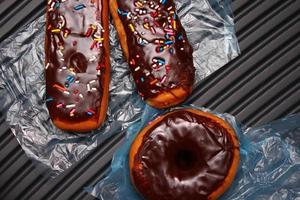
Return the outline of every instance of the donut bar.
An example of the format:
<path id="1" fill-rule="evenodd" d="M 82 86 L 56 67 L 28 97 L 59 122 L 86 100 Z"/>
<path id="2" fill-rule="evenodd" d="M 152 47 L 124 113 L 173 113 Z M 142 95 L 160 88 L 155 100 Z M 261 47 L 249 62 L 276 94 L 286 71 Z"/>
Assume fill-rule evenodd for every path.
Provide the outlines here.
<path id="1" fill-rule="evenodd" d="M 196 200 L 215 199 L 222 195 L 229 186 L 233 180 L 238 167 L 239 159 L 239 142 L 232 127 L 222 119 L 214 115 L 202 111 L 191 109 L 183 109 L 171 112 L 153 121 L 140 132 L 132 144 L 130 151 L 129 160 L 130 175 L 133 184 L 139 193 L 147 200 Z"/>
<path id="2" fill-rule="evenodd" d="M 105 119 L 108 101 L 109 78 L 110 69 L 109 58 L 108 3 L 104 0 L 48 0 L 46 19 L 45 54 L 45 69 L 47 105 L 52 121 L 57 127 L 67 131 L 84 132 L 92 130 L 100 126 Z"/>
<path id="3" fill-rule="evenodd" d="M 183 102 L 191 92 L 194 81 L 195 69 L 193 65 L 192 48 L 187 39 L 186 33 L 182 26 L 176 11 L 174 2 L 171 0 L 110 0 L 110 9 L 121 43 L 124 54 L 128 62 L 139 93 L 146 102 L 150 105 L 157 108 L 166 108 Z"/>

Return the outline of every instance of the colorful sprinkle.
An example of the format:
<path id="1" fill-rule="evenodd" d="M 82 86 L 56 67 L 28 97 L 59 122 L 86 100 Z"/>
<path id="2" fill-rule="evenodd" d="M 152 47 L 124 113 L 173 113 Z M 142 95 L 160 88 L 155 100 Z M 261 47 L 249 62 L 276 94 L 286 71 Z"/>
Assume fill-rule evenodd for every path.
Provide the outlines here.
<path id="1" fill-rule="evenodd" d="M 55 106 L 58 108 L 63 107 L 63 105 L 64 104 L 60 103 Z"/>
<path id="2" fill-rule="evenodd" d="M 57 84 L 54 84 L 53 87 L 63 92 L 63 91 L 67 91 L 67 89 Z"/>
<path id="3" fill-rule="evenodd" d="M 152 85 L 158 82 L 158 80 L 156 79 L 153 80 L 149 83 Z"/>
<path id="4" fill-rule="evenodd" d="M 77 11 L 82 9 L 85 8 L 87 7 L 83 4 L 78 4 L 80 5 L 74 6 L 74 10 L 75 10 Z"/>
<path id="5" fill-rule="evenodd" d="M 70 92 L 68 91 L 64 91 L 62 92 L 68 95 L 70 95 Z"/>
<path id="6" fill-rule="evenodd" d="M 96 82 L 96 80 L 92 80 L 88 83 L 91 84 L 92 84 Z"/>
<path id="7" fill-rule="evenodd" d="M 140 70 L 140 66 L 139 66 L 135 68 L 134 71 L 136 71 Z"/>
<path id="8" fill-rule="evenodd" d="M 53 33 L 57 33 L 61 31 L 61 29 L 52 29 L 51 32 Z"/>
<path id="9" fill-rule="evenodd" d="M 49 67 L 50 65 L 50 63 L 47 63 L 45 67 L 46 71 Z"/>
<path id="10" fill-rule="evenodd" d="M 73 117 L 76 110 L 77 109 L 72 109 L 70 112 L 70 116 Z"/>
<path id="11" fill-rule="evenodd" d="M 65 108 L 73 108 L 77 106 L 74 104 L 70 104 L 65 106 L 67 107 Z"/>
<path id="12" fill-rule="evenodd" d="M 50 97 L 46 99 L 46 102 L 49 102 L 54 101 L 54 98 L 52 97 Z"/>

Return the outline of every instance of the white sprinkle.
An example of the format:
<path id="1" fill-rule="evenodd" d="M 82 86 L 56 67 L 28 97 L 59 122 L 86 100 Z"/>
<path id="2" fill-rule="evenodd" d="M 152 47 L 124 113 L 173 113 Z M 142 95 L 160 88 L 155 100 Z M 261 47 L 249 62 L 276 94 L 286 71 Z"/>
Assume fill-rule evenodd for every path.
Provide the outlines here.
<path id="1" fill-rule="evenodd" d="M 96 80 L 92 80 L 88 83 L 92 84 L 96 82 Z"/>
<path id="2" fill-rule="evenodd" d="M 73 71 L 69 71 L 74 75 L 75 75 L 77 74 Z"/>
<path id="3" fill-rule="evenodd" d="M 97 75 L 100 76 L 101 74 L 101 70 L 97 70 Z"/>
<path id="4" fill-rule="evenodd" d="M 172 9 L 172 6 L 171 6 L 166 9 L 169 11 Z"/>
<path id="5" fill-rule="evenodd" d="M 148 73 L 147 71 L 145 75 L 147 76 L 151 75 L 150 74 L 149 70 Z"/>
<path id="6" fill-rule="evenodd" d="M 59 72 L 62 72 L 64 70 L 60 69 L 59 68 Z"/>
<path id="7" fill-rule="evenodd" d="M 73 108 L 77 106 L 74 104 L 70 104 L 65 106 L 67 107 L 65 108 Z"/>
<path id="8" fill-rule="evenodd" d="M 150 43 L 145 39 L 143 39 L 143 42 L 146 44 Z"/>
<path id="9" fill-rule="evenodd" d="M 92 56 L 89 60 L 90 62 L 94 62 L 97 58 L 96 56 Z"/>
<path id="10" fill-rule="evenodd" d="M 78 84 L 81 82 L 78 80 L 76 80 L 75 83 Z"/>
<path id="11" fill-rule="evenodd" d="M 61 50 L 58 50 L 58 52 L 62 58 L 63 54 Z"/>
<path id="12" fill-rule="evenodd" d="M 68 68 L 65 66 L 63 66 L 62 69 L 64 69 L 64 70 Z"/>
<path id="13" fill-rule="evenodd" d="M 182 47 L 179 49 L 182 51 L 185 49 Z"/>
<path id="14" fill-rule="evenodd" d="M 139 66 L 135 68 L 135 72 L 136 71 L 140 70 L 140 66 Z"/>
<path id="15" fill-rule="evenodd" d="M 83 96 L 80 92 L 79 97 L 83 99 Z"/>
<path id="16" fill-rule="evenodd" d="M 90 85 L 91 84 L 87 84 L 87 90 L 90 91 L 91 90 Z"/>
<path id="17" fill-rule="evenodd" d="M 90 89 L 93 91 L 97 91 L 97 88 L 92 87 L 94 88 Z"/>
<path id="18" fill-rule="evenodd" d="M 64 58 L 59 59 L 62 61 L 64 61 Z"/>
<path id="19" fill-rule="evenodd" d="M 46 63 L 48 64 L 45 66 L 46 71 L 50 65 L 50 63 Z"/>
<path id="20" fill-rule="evenodd" d="M 66 91 L 62 92 L 68 95 L 71 93 L 68 91 Z"/>

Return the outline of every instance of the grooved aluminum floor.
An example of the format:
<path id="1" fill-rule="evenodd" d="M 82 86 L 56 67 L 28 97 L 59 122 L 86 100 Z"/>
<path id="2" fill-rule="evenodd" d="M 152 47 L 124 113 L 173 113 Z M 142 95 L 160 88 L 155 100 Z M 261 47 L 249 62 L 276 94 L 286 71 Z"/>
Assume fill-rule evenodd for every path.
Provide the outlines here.
<path id="1" fill-rule="evenodd" d="M 292 113 L 300 112 L 300 0 L 234 0 L 232 4 L 235 17 L 237 34 L 243 54 L 206 79 L 202 83 L 194 92 L 188 101 L 203 106 L 222 112 L 228 112 L 234 115 L 244 124 L 253 126 L 265 123 Z M 0 200 L 51 199 L 63 200 L 94 199 L 81 189 L 98 181 L 109 164 L 113 152 L 122 142 L 123 135 L 117 136 L 103 146 L 99 147 L 80 162 L 54 180 L 49 180 L 42 176 L 23 152 L 1 116 L 0 121 Z M 45 2 L 38 0 L 0 0 L 0 42 L 24 23 L 27 23 L 43 13 Z"/>

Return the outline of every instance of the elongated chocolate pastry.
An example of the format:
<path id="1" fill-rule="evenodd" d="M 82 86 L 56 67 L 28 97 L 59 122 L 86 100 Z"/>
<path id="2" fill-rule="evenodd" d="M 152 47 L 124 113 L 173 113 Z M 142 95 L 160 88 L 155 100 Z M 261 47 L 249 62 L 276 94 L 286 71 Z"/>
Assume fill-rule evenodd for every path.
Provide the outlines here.
<path id="1" fill-rule="evenodd" d="M 192 48 L 188 42 L 186 34 L 176 13 L 175 3 L 171 0 L 110 0 L 110 9 L 121 43 L 122 48 L 126 58 L 129 63 L 131 71 L 140 95 L 144 98 L 147 103 L 154 107 L 161 108 L 169 107 L 180 103 L 185 100 L 187 96 L 191 93 L 194 81 L 195 69 L 193 65 Z"/>
<path id="2" fill-rule="evenodd" d="M 45 66 L 47 105 L 53 123 L 59 128 L 70 131 L 81 132 L 89 131 L 100 126 L 105 119 L 108 101 L 109 78 L 110 68 L 109 59 L 108 2 L 104 0 L 49 0 L 47 8 L 46 36 L 45 41 L 45 53 L 46 55 Z"/>

